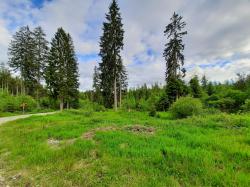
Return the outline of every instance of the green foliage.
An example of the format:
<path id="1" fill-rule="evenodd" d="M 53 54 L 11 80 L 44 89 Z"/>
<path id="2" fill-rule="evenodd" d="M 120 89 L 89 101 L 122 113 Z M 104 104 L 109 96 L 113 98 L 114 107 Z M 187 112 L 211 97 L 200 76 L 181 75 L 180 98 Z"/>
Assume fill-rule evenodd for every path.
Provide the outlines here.
<path id="1" fill-rule="evenodd" d="M 169 108 L 170 104 L 168 98 L 166 94 L 163 94 L 157 102 L 156 102 L 155 106 L 157 111 L 165 111 Z"/>
<path id="2" fill-rule="evenodd" d="M 246 103 L 242 106 L 243 111 L 246 112 L 250 112 L 250 99 L 248 99 L 244 102 Z"/>
<path id="3" fill-rule="evenodd" d="M 202 104 L 200 100 L 198 99 L 193 98 L 189 97 L 183 97 L 179 99 L 171 106 L 170 111 L 175 118 L 186 118 L 186 117 L 198 114 L 202 112 Z"/>
<path id="4" fill-rule="evenodd" d="M 166 63 L 166 82 L 169 83 L 171 78 L 172 79 L 179 79 L 185 75 L 186 70 L 182 67 L 184 64 L 184 59 L 183 50 L 184 52 L 183 36 L 187 34 L 187 31 L 183 31 L 184 27 L 185 28 L 186 24 L 183 20 L 182 22 L 182 17 L 177 14 L 174 12 L 173 16 L 171 17 L 170 22 L 166 27 L 164 33 L 170 41 L 165 45 L 165 47 L 163 55 L 165 59 Z"/>
<path id="5" fill-rule="evenodd" d="M 207 86 L 207 87 L 206 91 L 209 96 L 212 96 L 210 95 L 214 94 L 215 91 L 213 86 L 212 82 L 209 82 Z"/>
<path id="6" fill-rule="evenodd" d="M 126 82 L 127 77 L 125 68 L 122 61 L 121 54 L 120 54 L 124 44 L 123 43 L 124 33 L 121 15 L 119 5 L 118 7 L 117 1 L 113 0 L 109 8 L 109 11 L 106 15 L 106 20 L 103 24 L 103 34 L 100 39 L 100 52 L 99 54 L 101 58 L 101 62 L 99 63 L 100 77 L 99 75 L 100 81 L 100 85 L 102 92 L 104 106 L 108 108 L 112 108 L 114 104 L 114 98 L 118 99 L 114 96 L 117 91 L 117 88 L 124 91 L 126 90 L 127 83 Z"/>
<path id="7" fill-rule="evenodd" d="M 88 100 L 84 100 L 80 99 L 79 104 L 79 108 L 83 110 L 90 111 L 102 112 L 106 111 L 106 108 L 104 106 L 94 102 L 92 102 Z"/>
<path id="8" fill-rule="evenodd" d="M 183 81 L 182 80 L 171 77 L 171 79 L 170 77 L 166 86 L 166 95 L 168 99 L 170 104 L 171 104 L 176 101 L 176 99 L 182 96 L 184 96 L 188 93 L 186 93 L 187 89 Z"/>
<path id="9" fill-rule="evenodd" d="M 245 102 L 245 101 L 247 98 L 247 94 L 239 90 L 233 90 L 230 88 L 226 89 L 223 89 L 223 91 L 219 91 L 218 94 L 214 94 L 206 98 L 205 102 L 208 107 L 214 107 L 219 109 L 225 112 L 235 112 L 239 111 L 241 107 Z"/>
<path id="10" fill-rule="evenodd" d="M 78 71 L 78 65 L 72 39 L 70 35 L 63 30 L 63 28 L 58 28 L 57 32 L 52 40 L 48 58 L 48 63 L 46 67 L 45 76 L 46 83 L 49 91 L 49 95 L 53 100 L 60 99 L 60 106 L 62 110 L 65 103 L 66 103 L 68 108 L 75 105 L 78 105 L 78 99 L 79 95 L 78 91 L 79 83 L 78 76 L 79 78 Z"/>
<path id="11" fill-rule="evenodd" d="M 198 76 L 194 76 L 190 81 L 189 83 L 190 85 L 191 93 L 194 98 L 201 98 L 202 96 L 202 92 L 201 88 L 199 84 L 199 81 Z"/>
<path id="12" fill-rule="evenodd" d="M 152 107 L 148 114 L 149 114 L 150 117 L 156 117 L 157 113 L 155 107 Z"/>
<path id="13" fill-rule="evenodd" d="M 3 112 L 15 112 L 22 111 L 22 104 L 25 104 L 25 110 L 26 112 L 30 112 L 36 109 L 37 104 L 35 100 L 30 96 L 25 95 L 15 96 L 10 95 L 6 93 L 7 94 L 0 94 L 1 99 L 0 102 L 0 111 Z"/>

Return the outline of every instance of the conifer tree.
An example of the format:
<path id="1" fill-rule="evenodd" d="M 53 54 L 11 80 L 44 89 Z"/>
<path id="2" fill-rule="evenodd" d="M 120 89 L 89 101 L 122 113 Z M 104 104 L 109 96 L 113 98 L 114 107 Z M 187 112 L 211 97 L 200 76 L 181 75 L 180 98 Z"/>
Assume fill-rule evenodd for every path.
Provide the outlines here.
<path id="1" fill-rule="evenodd" d="M 70 107 L 70 103 L 74 103 L 78 101 L 78 89 L 79 85 L 78 76 L 79 78 L 78 71 L 78 66 L 76 56 L 74 51 L 73 42 L 69 34 L 68 34 L 61 28 L 59 28 L 56 33 L 51 43 L 51 47 L 48 58 L 48 63 L 46 69 L 46 81 L 49 91 L 51 98 L 55 99 L 59 99 L 60 103 L 60 110 L 63 110 L 65 102 L 68 109 Z"/>
<path id="2" fill-rule="evenodd" d="M 169 41 L 168 42 L 165 46 L 166 47 L 163 54 L 164 57 L 166 62 L 166 80 L 167 84 L 166 91 L 171 103 L 177 99 L 180 96 L 181 92 L 181 80 L 185 75 L 186 70 L 183 67 L 184 63 L 184 59 L 183 50 L 184 52 L 183 36 L 187 34 L 187 31 L 183 31 L 183 30 L 186 25 L 186 24 L 183 20 L 182 22 L 182 17 L 175 13 L 174 13 L 171 19 L 171 23 L 167 25 L 165 30 L 164 33 Z M 175 89 L 170 89 L 173 88 Z"/>
<path id="3" fill-rule="evenodd" d="M 78 89 L 80 84 L 79 83 L 79 73 L 77 60 L 74 48 L 74 46 L 72 38 L 69 33 L 68 35 L 67 33 L 66 52 L 66 58 L 67 56 L 66 63 L 66 69 L 67 75 L 66 73 L 67 83 L 67 88 L 68 92 L 67 95 L 68 97 L 66 103 L 67 101 L 67 109 L 71 108 L 69 107 L 74 107 L 74 108 L 78 106 L 78 102 L 79 94 Z"/>
<path id="4" fill-rule="evenodd" d="M 191 79 L 189 83 L 190 83 L 191 93 L 194 98 L 200 98 L 202 95 L 201 86 L 200 88 L 198 76 L 197 75 L 195 76 Z"/>
<path id="5" fill-rule="evenodd" d="M 45 37 L 46 37 L 46 35 L 42 29 L 41 27 L 36 27 L 34 30 L 33 34 L 35 45 L 34 56 L 35 54 L 34 62 L 35 70 L 34 75 L 35 73 L 35 78 L 37 82 L 36 89 L 36 97 L 38 106 L 39 108 L 39 96 L 40 98 L 39 92 L 41 80 L 44 76 L 44 70 L 46 65 L 48 53 L 48 42 Z"/>
<path id="6" fill-rule="evenodd" d="M 103 23 L 103 34 L 101 38 L 100 45 L 100 55 L 103 61 L 99 64 L 101 84 L 101 88 L 105 107 L 111 108 L 113 104 L 116 111 L 117 107 L 117 90 L 119 86 L 119 78 L 121 78 L 123 73 L 121 72 L 124 71 L 125 73 L 125 68 L 123 67 L 120 53 L 123 48 L 123 37 L 124 33 L 122 21 L 119 8 L 116 0 L 113 0 L 109 8 L 109 12 L 106 16 L 106 22 Z M 124 83 L 126 81 L 124 75 Z"/>
<path id="7" fill-rule="evenodd" d="M 205 91 L 206 90 L 208 83 L 208 81 L 205 75 L 203 75 L 201 81 L 202 87 Z"/>
<path id="8" fill-rule="evenodd" d="M 8 51 L 9 59 L 9 65 L 14 71 L 19 72 L 22 80 L 22 84 L 21 93 L 24 94 L 26 90 L 28 94 L 32 95 L 34 92 L 35 86 L 33 85 L 36 85 L 35 73 L 34 69 L 36 68 L 34 62 L 35 57 L 34 53 L 35 49 L 35 42 L 33 37 L 33 33 L 30 30 L 28 26 L 24 26 L 26 27 L 21 27 L 14 35 L 9 47 Z"/>
<path id="9" fill-rule="evenodd" d="M 207 93 L 210 97 L 213 93 L 214 95 L 214 87 L 212 83 L 213 82 L 209 82 L 207 88 Z"/>

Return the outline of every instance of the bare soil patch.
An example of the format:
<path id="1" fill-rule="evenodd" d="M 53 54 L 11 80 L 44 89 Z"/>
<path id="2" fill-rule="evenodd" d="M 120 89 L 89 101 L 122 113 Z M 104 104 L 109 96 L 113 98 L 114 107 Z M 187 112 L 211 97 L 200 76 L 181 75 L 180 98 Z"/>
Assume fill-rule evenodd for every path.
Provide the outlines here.
<path id="1" fill-rule="evenodd" d="M 60 140 L 55 139 L 51 138 L 52 139 L 48 139 L 47 144 L 52 148 L 59 148 L 60 144 Z"/>
<path id="2" fill-rule="evenodd" d="M 126 126 L 124 129 L 130 132 L 138 134 L 142 133 L 147 134 L 154 134 L 155 132 L 155 128 L 151 127 L 149 127 L 141 125 L 134 125 L 132 126 Z"/>
<path id="3" fill-rule="evenodd" d="M 153 134 L 155 133 L 155 129 L 154 127 L 150 127 L 141 125 L 132 125 L 130 126 L 126 126 L 122 128 L 118 127 L 111 126 L 101 127 L 96 128 L 86 132 L 82 135 L 82 138 L 88 140 L 92 140 L 94 137 L 96 132 L 103 132 L 112 131 L 123 130 L 134 133 L 139 134 Z"/>

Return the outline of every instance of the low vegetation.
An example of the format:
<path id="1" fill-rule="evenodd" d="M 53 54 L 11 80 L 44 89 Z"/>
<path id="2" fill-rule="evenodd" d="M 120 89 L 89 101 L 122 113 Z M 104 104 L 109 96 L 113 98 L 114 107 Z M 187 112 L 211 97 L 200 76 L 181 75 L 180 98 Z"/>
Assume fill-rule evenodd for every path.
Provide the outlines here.
<path id="1" fill-rule="evenodd" d="M 195 116 L 179 120 L 173 120 L 169 113 L 159 113 L 159 117 L 150 117 L 146 112 L 96 112 L 74 110 L 43 117 L 33 117 L 8 123 L 0 127 L 0 176 L 4 185 L 21 186 L 143 186 L 249 186 L 250 146 L 249 132 L 250 114 L 241 115 L 220 113 Z"/>
<path id="2" fill-rule="evenodd" d="M 178 118 L 185 118 L 189 116 L 192 116 L 198 114 L 202 112 L 202 104 L 200 100 L 198 99 L 193 98 L 189 97 L 184 97 L 179 99 L 171 106 L 170 111 L 172 113 L 173 117 Z"/>

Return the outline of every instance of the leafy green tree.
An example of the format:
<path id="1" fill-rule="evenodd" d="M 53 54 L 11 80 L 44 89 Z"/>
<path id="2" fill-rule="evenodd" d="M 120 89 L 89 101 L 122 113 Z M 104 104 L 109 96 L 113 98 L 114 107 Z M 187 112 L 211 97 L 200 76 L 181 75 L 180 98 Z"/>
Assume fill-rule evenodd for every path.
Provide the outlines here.
<path id="1" fill-rule="evenodd" d="M 125 71 L 123 64 L 122 66 L 122 61 L 120 53 L 123 48 L 123 43 L 124 33 L 121 15 L 120 14 L 120 10 L 116 1 L 117 0 L 113 0 L 109 8 L 109 12 L 106 15 L 106 22 L 103 23 L 103 34 L 101 38 L 100 45 L 100 54 L 102 61 L 99 65 L 101 84 L 100 82 L 105 107 L 111 108 L 113 104 L 116 111 L 117 108 L 117 89 L 119 86 L 119 79 L 122 75 L 122 71 Z"/>
<path id="2" fill-rule="evenodd" d="M 164 33 L 169 41 L 168 42 L 165 46 L 164 52 L 163 55 L 165 59 L 166 63 L 166 69 L 167 95 L 170 102 L 170 103 L 174 102 L 177 98 L 181 96 L 180 94 L 182 89 L 181 86 L 181 80 L 185 75 L 186 70 L 183 67 L 184 63 L 184 59 L 183 50 L 184 52 L 183 36 L 187 34 L 187 31 L 183 31 L 184 27 L 186 26 L 186 22 L 182 21 L 182 17 L 175 13 L 174 13 L 171 19 L 169 20 L 171 20 L 170 24 L 167 25 L 165 30 Z"/>
<path id="3" fill-rule="evenodd" d="M 191 93 L 194 98 L 200 98 L 202 96 L 202 92 L 199 82 L 198 76 L 197 75 L 195 76 L 191 79 L 189 83 L 190 85 Z"/>

